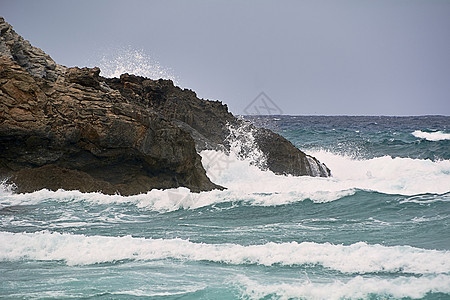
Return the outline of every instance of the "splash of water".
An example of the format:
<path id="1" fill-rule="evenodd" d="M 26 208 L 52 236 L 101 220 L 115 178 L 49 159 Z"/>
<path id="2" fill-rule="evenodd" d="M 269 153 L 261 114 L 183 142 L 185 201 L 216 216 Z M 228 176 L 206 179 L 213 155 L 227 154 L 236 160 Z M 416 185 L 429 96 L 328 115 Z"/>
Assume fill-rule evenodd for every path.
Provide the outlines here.
<path id="1" fill-rule="evenodd" d="M 251 122 L 243 122 L 240 126 L 234 127 L 236 126 L 227 125 L 230 133 L 226 140 L 230 143 L 230 150 L 237 159 L 249 161 L 250 165 L 254 165 L 263 170 L 267 170 L 267 160 L 266 156 L 259 148 L 255 140 L 256 128 L 251 126 Z"/>
<path id="2" fill-rule="evenodd" d="M 173 70 L 164 66 L 157 60 L 153 58 L 142 49 L 134 49 L 130 47 L 122 48 L 115 51 L 109 51 L 102 56 L 98 64 L 101 70 L 101 75 L 105 77 L 120 77 L 120 75 L 126 73 L 146 77 L 152 79 L 169 79 L 173 81 L 175 85 L 179 85 L 179 81 Z"/>

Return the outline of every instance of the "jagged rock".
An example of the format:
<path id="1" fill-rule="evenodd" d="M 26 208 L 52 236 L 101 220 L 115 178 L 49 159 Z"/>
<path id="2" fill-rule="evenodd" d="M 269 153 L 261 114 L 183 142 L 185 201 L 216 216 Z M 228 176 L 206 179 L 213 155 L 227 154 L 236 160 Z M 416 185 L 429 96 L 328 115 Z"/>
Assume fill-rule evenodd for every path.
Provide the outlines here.
<path id="1" fill-rule="evenodd" d="M 98 89 L 100 88 L 100 84 L 99 79 L 100 70 L 98 67 L 92 68 L 86 68 L 86 67 L 81 69 L 77 67 L 73 67 L 75 68 L 71 68 L 67 69 L 65 76 L 67 81 L 73 83 L 77 83 L 84 86 L 88 87 L 92 87 Z"/>
<path id="2" fill-rule="evenodd" d="M 35 77 L 46 79 L 53 82 L 65 74 L 65 67 L 57 64 L 45 52 L 38 48 L 32 46 L 29 41 L 25 40 L 13 30 L 12 26 L 5 21 L 4 18 L 0 17 L 0 56 L 7 56 Z"/>
<path id="3" fill-rule="evenodd" d="M 77 189 L 84 192 L 99 191 L 110 194 L 118 192 L 127 195 L 142 193 L 154 188 L 189 187 L 193 192 L 221 188 L 209 180 L 197 152 L 206 149 L 226 150 L 230 148 L 230 129 L 246 127 L 253 134 L 251 147 L 261 149 L 268 164 L 264 166 L 278 174 L 329 176 L 329 170 L 315 159 L 306 155 L 282 137 L 270 131 L 258 128 L 234 117 L 221 102 L 198 99 L 194 91 L 178 88 L 169 80 L 155 80 L 127 74 L 111 79 L 101 77 L 99 68 L 67 68 L 57 64 L 41 50 L 32 46 L 20 36 L 0 16 L 0 178 L 16 183 L 18 192 L 28 192 L 44 188 L 53 189 Z"/>
<path id="4" fill-rule="evenodd" d="M 212 101 L 199 99 L 193 91 L 180 88 L 174 85 L 172 81 L 163 79 L 155 80 L 128 74 L 122 74 L 119 79 L 115 78 L 111 79 L 105 78 L 106 83 L 111 87 L 119 91 L 125 97 L 134 103 L 150 108 L 158 112 L 168 120 L 179 120 L 193 128 L 209 141 L 210 145 L 223 144 L 229 133 L 227 124 L 236 124 L 237 120 L 228 110 L 227 106 L 218 101 Z"/>

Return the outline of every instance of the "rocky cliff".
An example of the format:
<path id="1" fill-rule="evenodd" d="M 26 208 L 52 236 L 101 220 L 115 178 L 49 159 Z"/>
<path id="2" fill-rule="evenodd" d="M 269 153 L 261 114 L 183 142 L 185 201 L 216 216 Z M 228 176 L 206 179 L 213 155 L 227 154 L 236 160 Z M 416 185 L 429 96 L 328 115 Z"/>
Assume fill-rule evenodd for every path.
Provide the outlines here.
<path id="1" fill-rule="evenodd" d="M 154 188 L 188 187 L 193 191 L 209 190 L 221 187 L 208 180 L 197 151 L 205 149 L 230 149 L 230 127 L 242 127 L 243 122 L 234 117 L 223 103 L 198 99 L 193 91 L 177 88 L 170 80 L 155 80 L 127 74 L 111 79 L 101 77 L 99 68 L 67 68 L 57 64 L 41 50 L 32 46 L 15 32 L 10 25 L 0 18 L 0 177 L 16 184 L 18 192 L 27 192 L 43 188 L 55 190 L 59 188 L 130 195 L 145 192 Z M 253 133 L 255 144 L 266 156 L 266 167 L 280 174 L 328 176 L 329 170 L 312 157 L 307 156 L 282 137 L 268 130 L 256 128 L 250 124 L 245 124 Z"/>

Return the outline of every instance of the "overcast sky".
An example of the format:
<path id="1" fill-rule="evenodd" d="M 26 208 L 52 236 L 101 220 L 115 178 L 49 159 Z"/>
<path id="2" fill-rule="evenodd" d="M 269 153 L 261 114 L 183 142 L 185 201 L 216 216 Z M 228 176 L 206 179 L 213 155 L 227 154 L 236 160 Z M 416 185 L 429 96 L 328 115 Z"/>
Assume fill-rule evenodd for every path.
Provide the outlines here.
<path id="1" fill-rule="evenodd" d="M 123 64 L 124 57 L 133 62 L 126 71 L 152 75 L 159 71 L 168 76 L 175 76 L 179 85 L 196 91 L 200 98 L 224 101 L 234 114 L 241 114 L 264 102 L 273 108 L 268 113 L 280 112 L 293 115 L 418 115 L 433 114 L 450 115 L 450 1 L 419 0 L 289 1 L 238 1 L 184 0 L 138 1 L 134 0 L 82 1 L 50 0 L 46 1 L 0 0 L 0 14 L 26 39 L 49 54 L 58 63 L 68 66 L 101 66 L 112 69 L 114 64 Z M 273 101 L 259 98 L 252 102 L 262 92 Z M 123 61 L 116 60 L 119 54 Z"/>

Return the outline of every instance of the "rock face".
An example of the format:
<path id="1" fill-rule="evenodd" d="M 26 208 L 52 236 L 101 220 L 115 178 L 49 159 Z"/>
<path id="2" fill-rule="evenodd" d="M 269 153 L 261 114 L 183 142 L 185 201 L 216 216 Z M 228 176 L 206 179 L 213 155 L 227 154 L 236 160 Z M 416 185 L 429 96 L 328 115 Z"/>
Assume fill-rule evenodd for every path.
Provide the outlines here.
<path id="1" fill-rule="evenodd" d="M 45 187 L 52 189 L 64 188 L 85 191 L 95 191 L 100 190 L 106 193 L 134 194 L 147 191 L 153 188 L 165 188 L 185 186 L 195 191 L 206 190 L 219 187 L 209 181 L 201 164 L 201 159 L 196 152 L 194 142 L 189 134 L 161 117 L 153 111 L 128 103 L 117 91 L 105 92 L 100 89 L 97 70 L 72 68 L 67 70 L 66 81 L 58 84 L 53 84 L 33 77 L 21 67 L 5 57 L 0 57 L 0 68 L 1 111 L 0 120 L 0 166 L 3 174 L 9 175 L 21 191 L 29 191 Z M 87 85 L 83 85 L 74 82 L 81 82 Z"/>
<path id="2" fill-rule="evenodd" d="M 109 79 L 99 76 L 100 70 L 96 68 L 67 68 L 57 64 L 41 50 L 32 46 L 15 32 L 10 25 L 0 17 L 0 178 L 16 184 L 18 192 L 28 192 L 44 188 L 53 189 L 77 189 L 84 192 L 98 191 L 128 195 L 146 192 L 154 188 L 189 187 L 193 192 L 221 188 L 209 180 L 197 152 L 204 149 L 230 149 L 229 128 L 242 126 L 244 122 L 234 117 L 223 103 L 198 99 L 193 91 L 176 88 L 170 80 L 153 80 L 137 76 L 125 74 L 118 78 Z M 266 155 L 268 168 L 280 174 L 328 176 L 329 170 L 313 158 L 307 156 L 282 137 L 268 130 L 255 128 L 252 124 L 247 124 L 255 133 L 255 147 L 259 147 Z"/>

